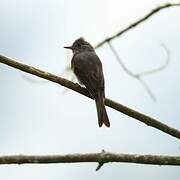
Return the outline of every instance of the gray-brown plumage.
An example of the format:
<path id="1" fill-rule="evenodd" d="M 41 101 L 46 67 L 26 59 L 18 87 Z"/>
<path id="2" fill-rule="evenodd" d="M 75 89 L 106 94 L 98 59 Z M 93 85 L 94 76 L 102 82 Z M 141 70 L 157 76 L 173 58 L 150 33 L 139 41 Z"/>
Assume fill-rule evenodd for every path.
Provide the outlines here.
<path id="1" fill-rule="evenodd" d="M 85 85 L 87 89 L 94 99 L 95 99 L 98 117 L 99 128 L 100 127 L 104 124 L 105 126 L 110 127 L 110 123 L 107 114 L 104 103 L 105 98 L 104 83 L 104 77 L 103 73 L 102 64 L 99 58 L 96 54 L 93 47 L 86 41 L 82 38 L 79 38 L 74 42 L 72 46 L 68 47 L 64 47 L 70 49 L 73 51 L 73 57 L 71 63 L 71 67 L 78 79 L 81 84 Z"/>

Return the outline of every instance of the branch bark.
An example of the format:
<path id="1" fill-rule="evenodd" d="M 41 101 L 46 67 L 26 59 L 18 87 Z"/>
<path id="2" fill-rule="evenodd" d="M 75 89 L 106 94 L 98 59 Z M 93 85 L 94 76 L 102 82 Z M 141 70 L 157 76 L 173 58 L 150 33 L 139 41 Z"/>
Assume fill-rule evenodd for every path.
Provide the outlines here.
<path id="1" fill-rule="evenodd" d="M 56 155 L 18 155 L 4 156 L 0 156 L 0 164 L 32 164 L 63 163 L 69 163 L 96 162 L 101 165 L 97 167 L 102 167 L 104 163 L 115 162 L 122 162 L 135 163 L 142 164 L 161 165 L 165 165 L 180 166 L 180 156 L 173 156 L 153 155 L 148 155 L 128 154 L 112 153 L 103 151 L 100 153 L 96 153 L 76 154 Z M 95 169 L 99 171 L 100 168 Z"/>
<path id="2" fill-rule="evenodd" d="M 39 77 L 53 82 L 57 83 L 74 91 L 86 96 L 90 98 L 92 98 L 89 94 L 86 88 L 83 88 L 79 85 L 68 80 L 57 76 L 52 74 L 33 67 L 25 64 L 20 63 L 16 61 L 2 55 L 0 55 L 0 63 L 2 63 L 20 70 L 25 72 Z M 155 128 L 160 130 L 161 131 L 165 132 L 165 133 L 177 138 L 180 139 L 180 131 L 165 124 L 151 117 L 136 111 L 121 104 L 114 101 L 110 99 L 106 99 L 105 102 L 106 105 L 112 108 L 129 116 L 147 125 Z"/>

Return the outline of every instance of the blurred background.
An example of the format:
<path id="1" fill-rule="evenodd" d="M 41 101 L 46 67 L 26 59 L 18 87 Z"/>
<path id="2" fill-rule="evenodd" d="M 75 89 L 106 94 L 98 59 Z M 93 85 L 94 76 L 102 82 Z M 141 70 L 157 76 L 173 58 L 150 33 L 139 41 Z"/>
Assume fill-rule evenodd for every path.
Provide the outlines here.
<path id="1" fill-rule="evenodd" d="M 111 123 L 111 128 L 98 128 L 95 103 L 87 98 L 81 95 L 56 84 L 31 76 L 0 63 L 0 155 L 27 154 L 55 154 L 99 152 L 103 149 L 113 152 L 122 153 L 180 155 L 180 141 L 156 129 L 147 126 L 121 113 L 107 107 L 108 112 Z M 16 59 L 20 62 L 28 64 L 49 72 L 71 79 L 71 73 L 64 71 L 71 59 L 71 53 L 62 46 L 71 45 L 74 40 L 82 36 L 93 45 L 110 36 L 146 14 L 154 8 L 168 1 L 162 0 L 125 0 L 75 0 L 0 0 L 0 54 Z M 156 118 L 170 126 L 180 129 L 180 115 L 179 111 L 180 105 L 180 85 L 179 81 L 180 75 L 180 39 L 179 35 L 180 29 L 180 7 L 173 7 L 161 11 L 139 26 L 111 42 L 125 64 L 132 72 L 137 73 L 161 66 L 165 61 L 167 56 L 160 44 L 164 43 L 170 52 L 170 63 L 163 71 L 143 77 L 156 98 L 157 102 L 153 102 L 147 92 L 137 80 L 130 77 L 123 71 L 107 44 L 96 50 L 103 64 L 106 86 L 106 96 L 127 106 Z M 36 180 L 41 179 L 100 179 L 107 180 L 111 178 L 122 179 L 149 179 L 180 180 L 180 168 L 172 166 L 160 166 L 119 163 L 105 164 L 99 171 L 95 173 L 96 163 L 81 163 L 77 164 L 17 165 L 0 165 L 0 179 Z"/>

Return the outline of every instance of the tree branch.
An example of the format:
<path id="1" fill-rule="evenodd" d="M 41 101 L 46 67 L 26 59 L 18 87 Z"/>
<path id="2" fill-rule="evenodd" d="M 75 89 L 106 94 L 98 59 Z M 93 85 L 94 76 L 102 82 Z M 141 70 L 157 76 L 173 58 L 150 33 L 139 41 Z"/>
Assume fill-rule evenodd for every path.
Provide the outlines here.
<path id="1" fill-rule="evenodd" d="M 108 44 L 110 48 L 118 62 L 121 66 L 124 71 L 130 76 L 133 78 L 137 79 L 144 88 L 154 102 L 156 102 L 156 98 L 152 92 L 147 84 L 145 83 L 140 75 L 141 74 L 135 74 L 128 69 L 122 61 L 114 47 L 112 46 L 111 42 L 106 43 Z M 146 72 L 149 73 L 149 72 L 150 71 Z M 143 73 L 145 73 L 144 71 Z"/>
<path id="2" fill-rule="evenodd" d="M 110 36 L 111 37 L 106 38 L 100 42 L 95 45 L 95 48 L 98 48 L 102 46 L 106 43 L 109 42 L 114 39 L 122 35 L 128 31 L 134 28 L 138 25 L 144 22 L 152 16 L 158 12 L 164 9 L 177 6 L 180 6 L 180 3 L 169 3 L 165 4 L 155 8 L 155 9 L 152 10 L 147 14 L 138 20 L 129 25 L 123 29 L 119 31 L 119 32 L 114 35 Z"/>
<path id="3" fill-rule="evenodd" d="M 141 164 L 162 165 L 167 165 L 180 166 L 180 156 L 174 156 L 154 155 L 148 155 L 128 154 L 113 153 L 107 152 L 103 152 L 99 153 L 95 153 L 77 154 L 55 155 L 18 155 L 4 156 L 0 156 L 0 164 L 37 164 L 58 163 L 69 163 L 96 162 L 101 165 L 98 167 L 102 167 L 103 164 L 113 162 L 121 162 L 134 163 Z"/>
<path id="4" fill-rule="evenodd" d="M 170 62 L 170 52 L 168 48 L 167 48 L 165 44 L 161 44 L 161 46 L 165 51 L 167 55 L 167 57 L 164 64 L 155 69 L 154 69 L 147 71 L 142 72 L 137 74 L 139 76 L 144 76 L 151 75 L 155 73 L 159 72 L 163 70 L 167 67 Z"/>
<path id="5" fill-rule="evenodd" d="M 134 78 L 139 81 L 151 98 L 154 102 L 156 102 L 156 98 L 155 96 L 152 92 L 149 87 L 146 83 L 142 78 L 144 76 L 151 75 L 165 69 L 169 63 L 170 61 L 170 53 L 167 47 L 163 44 L 160 45 L 164 48 L 164 49 L 167 55 L 167 56 L 166 60 L 164 64 L 157 68 L 146 71 L 140 73 L 136 73 L 136 74 L 132 72 L 126 67 L 124 63 L 120 57 L 118 53 L 113 46 L 111 42 L 106 43 L 108 44 L 111 50 L 118 62 L 121 66 L 124 71 L 130 76 L 133 78 Z"/>
<path id="6" fill-rule="evenodd" d="M 102 46 L 106 43 L 108 43 L 108 44 L 119 63 L 125 72 L 132 77 L 137 79 L 141 84 L 154 102 L 156 102 L 156 98 L 148 86 L 142 78 L 141 76 L 153 74 L 154 73 L 164 69 L 168 64 L 169 62 L 169 52 L 167 48 L 163 45 L 162 45 L 166 51 L 167 55 L 168 53 L 168 58 L 167 63 L 160 67 L 159 68 L 144 72 L 143 72 L 139 74 L 134 74 L 128 69 L 126 67 L 119 57 L 117 53 L 113 47 L 112 48 L 111 41 L 114 39 L 122 35 L 128 31 L 134 28 L 138 25 L 142 23 L 155 14 L 161 10 L 171 7 L 178 6 L 180 6 L 180 3 L 169 3 L 162 5 L 152 10 L 147 14 L 138 20 L 129 25 L 114 35 L 113 35 L 110 37 L 106 38 L 102 41 L 95 45 L 95 48 L 98 48 Z"/>
<path id="7" fill-rule="evenodd" d="M 30 74 L 35 75 L 44 79 L 57 83 L 74 91 L 84 95 L 90 98 L 92 98 L 89 94 L 87 90 L 76 83 L 74 83 L 70 81 L 52 74 L 38 69 L 31 66 L 26 65 L 13 60 L 2 55 L 0 55 L 0 63 L 2 63 L 20 70 Z M 172 136 L 180 139 L 180 131 L 165 124 L 153 118 L 141 113 L 127 107 L 121 104 L 109 99 L 106 99 L 105 102 L 106 105 L 112 108 L 129 116 L 136 119 L 137 120 L 144 123 L 149 126 L 153 127 L 162 131 Z"/>

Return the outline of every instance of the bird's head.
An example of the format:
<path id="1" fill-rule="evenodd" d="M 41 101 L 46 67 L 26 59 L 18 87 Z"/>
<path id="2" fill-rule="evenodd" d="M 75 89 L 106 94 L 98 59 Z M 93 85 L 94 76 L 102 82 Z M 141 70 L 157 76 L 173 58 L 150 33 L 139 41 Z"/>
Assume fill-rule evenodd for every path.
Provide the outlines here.
<path id="1" fill-rule="evenodd" d="M 91 44 L 84 40 L 84 38 L 77 38 L 79 39 L 75 40 L 73 44 L 71 45 L 73 46 L 67 46 L 63 48 L 71 49 L 73 52 L 73 54 L 80 52 L 89 51 L 94 51 L 94 49 L 91 45 Z"/>

